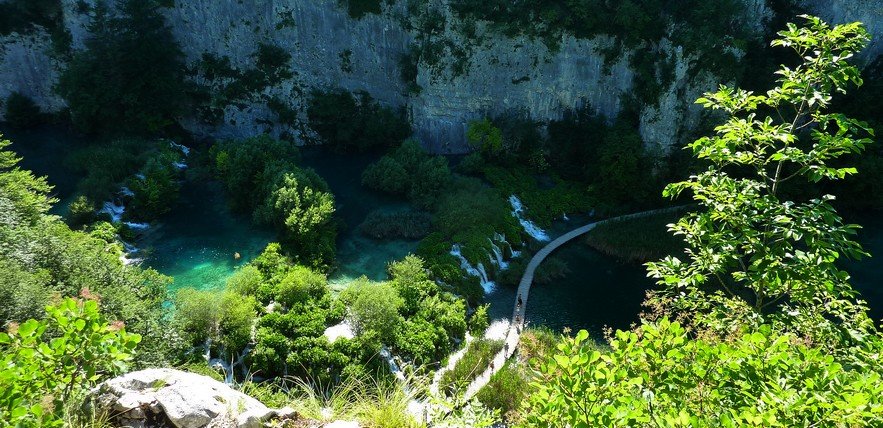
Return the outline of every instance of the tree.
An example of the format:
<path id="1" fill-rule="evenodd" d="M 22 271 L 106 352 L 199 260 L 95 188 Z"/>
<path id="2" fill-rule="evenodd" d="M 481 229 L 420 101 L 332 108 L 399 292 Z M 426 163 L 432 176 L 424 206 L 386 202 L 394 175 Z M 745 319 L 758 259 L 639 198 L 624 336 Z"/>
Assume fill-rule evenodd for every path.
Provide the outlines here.
<path id="1" fill-rule="evenodd" d="M 834 348 L 859 342 L 874 330 L 864 306 L 849 283 L 849 275 L 837 265 L 841 256 L 860 258 L 866 252 L 852 239 L 858 226 L 844 223 L 831 204 L 834 196 L 822 195 L 803 202 L 786 200 L 789 189 L 799 178 L 812 182 L 841 179 L 856 172 L 855 168 L 831 165 L 841 155 L 859 152 L 872 141 L 859 135 L 872 132 L 864 123 L 827 110 L 833 94 L 862 83 L 858 69 L 846 61 L 867 43 L 868 34 L 859 22 L 831 27 L 815 17 L 805 16 L 806 27 L 789 26 L 772 45 L 793 48 L 804 61 L 796 67 L 779 70 L 779 85 L 763 95 L 725 87 L 696 101 L 706 107 L 722 111 L 729 117 L 711 136 L 702 138 L 689 145 L 697 157 L 711 162 L 709 169 L 687 180 L 667 186 L 663 195 L 674 197 L 689 191 L 702 209 L 687 215 L 669 229 L 683 237 L 688 247 L 685 260 L 673 256 L 649 265 L 650 273 L 664 286 L 653 301 L 666 312 L 693 318 L 693 326 L 726 335 L 755 330 L 762 324 L 772 324 L 778 329 L 794 332 L 809 342 Z"/>
<path id="2" fill-rule="evenodd" d="M 59 91 L 68 103 L 73 121 L 81 129 L 88 132 L 116 133 L 123 129 L 130 133 L 152 133 L 160 131 L 172 125 L 187 103 L 183 55 L 163 17 L 160 0 L 117 0 L 116 9 L 119 13 L 111 17 L 104 3 L 98 3 L 90 27 L 90 37 L 86 42 L 86 49 L 76 53 L 59 80 Z"/>
<path id="3" fill-rule="evenodd" d="M 706 171 L 667 187 L 664 194 L 674 196 L 689 190 L 700 208 L 669 228 L 686 239 L 686 261 L 671 257 L 647 267 L 664 288 L 650 297 L 650 319 L 631 331 L 617 331 L 608 351 L 591 346 L 586 330 L 558 345 L 558 352 L 543 365 L 529 404 L 528 426 L 875 426 L 883 423 L 879 356 L 883 348 L 883 338 L 867 316 L 865 308 L 836 263 L 841 254 L 856 257 L 865 253 L 851 238 L 856 226 L 844 224 L 825 196 L 800 203 L 783 200 L 793 179 L 839 179 L 855 172 L 854 168 L 830 166 L 840 155 L 859 152 L 870 140 L 854 136 L 868 127 L 841 114 L 826 112 L 832 93 L 861 82 L 857 69 L 845 61 L 867 42 L 867 34 L 859 23 L 830 27 L 815 17 L 805 17 L 808 26 L 799 28 L 792 24 L 773 45 L 793 47 L 804 61 L 800 66 L 780 70 L 779 86 L 762 95 L 724 87 L 698 101 L 708 107 L 723 110 L 730 118 L 711 135 L 689 145 L 697 156 L 712 163 Z M 676 316 L 687 324 L 669 321 Z"/>
<path id="4" fill-rule="evenodd" d="M 254 323 L 256 303 L 254 298 L 243 296 L 231 291 L 221 292 L 214 290 L 200 290 L 189 288 L 185 288 L 178 291 L 175 297 L 175 317 L 181 328 L 189 337 L 191 343 L 201 345 L 206 342 L 213 345 L 217 349 L 219 344 L 225 352 L 224 358 L 239 353 L 251 340 L 251 331 Z"/>
<path id="5" fill-rule="evenodd" d="M 473 149 L 478 150 L 487 155 L 495 155 L 501 151 L 503 147 L 503 138 L 502 131 L 498 128 L 488 119 L 484 118 L 485 119 L 470 121 L 466 134 L 467 141 Z"/>
<path id="6" fill-rule="evenodd" d="M 349 317 L 355 332 L 360 335 L 368 331 L 376 332 L 381 341 L 392 344 L 403 320 L 399 312 L 403 301 L 391 284 L 386 282 L 374 283 L 366 280 L 356 282 L 346 289 L 341 297 L 347 304 Z"/>

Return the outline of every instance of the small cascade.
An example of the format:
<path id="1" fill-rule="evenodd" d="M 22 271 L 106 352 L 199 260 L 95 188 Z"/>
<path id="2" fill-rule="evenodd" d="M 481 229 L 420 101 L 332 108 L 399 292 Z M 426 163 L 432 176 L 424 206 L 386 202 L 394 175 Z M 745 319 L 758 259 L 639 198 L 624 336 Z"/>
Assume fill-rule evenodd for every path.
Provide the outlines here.
<path id="1" fill-rule="evenodd" d="M 151 227 L 148 223 L 125 222 L 124 222 L 122 223 L 125 225 L 130 229 L 136 232 L 141 232 L 145 231 Z"/>
<path id="2" fill-rule="evenodd" d="M 389 367 L 391 372 L 397 380 L 403 383 L 403 387 L 407 388 L 406 380 L 404 375 L 402 371 L 399 367 L 394 358 L 391 352 L 384 345 L 380 351 L 379 355 L 386 361 Z"/>
<path id="3" fill-rule="evenodd" d="M 187 168 L 187 164 L 184 162 L 173 162 L 173 166 L 177 169 L 179 170 L 183 170 Z"/>
<path id="4" fill-rule="evenodd" d="M 119 193 L 122 197 L 129 198 L 134 197 L 135 195 L 134 191 L 125 186 L 122 186 L 119 191 Z"/>
<path id="5" fill-rule="evenodd" d="M 169 141 L 170 146 L 181 151 L 187 157 L 190 153 L 190 148 L 180 144 L 176 143 L 173 141 Z"/>
<path id="6" fill-rule="evenodd" d="M 113 223 L 119 223 L 125 211 L 125 207 L 122 202 L 115 199 L 116 200 L 104 202 L 102 209 L 99 210 L 98 213 L 105 213 L 109 215 Z"/>
<path id="7" fill-rule="evenodd" d="M 489 280 L 487 273 L 483 264 L 480 261 L 477 266 L 474 266 L 462 255 L 460 246 L 457 244 L 453 244 L 450 254 L 458 258 L 461 264 L 461 268 L 470 275 L 480 278 L 482 288 L 483 288 L 486 294 L 492 292 L 495 286 L 495 283 Z"/>
<path id="8" fill-rule="evenodd" d="M 550 239 L 546 232 L 530 221 L 523 217 L 523 212 L 524 208 L 522 203 L 518 197 L 513 195 L 508 199 L 513 209 L 512 215 L 517 218 L 527 234 L 538 241 L 547 241 Z"/>
<path id="9" fill-rule="evenodd" d="M 504 261 L 503 250 L 494 241 L 489 238 L 489 243 L 490 241 L 492 251 L 492 255 L 489 254 L 489 257 L 492 263 L 497 266 L 498 269 L 502 270 L 506 270 L 509 266 L 508 262 Z"/>

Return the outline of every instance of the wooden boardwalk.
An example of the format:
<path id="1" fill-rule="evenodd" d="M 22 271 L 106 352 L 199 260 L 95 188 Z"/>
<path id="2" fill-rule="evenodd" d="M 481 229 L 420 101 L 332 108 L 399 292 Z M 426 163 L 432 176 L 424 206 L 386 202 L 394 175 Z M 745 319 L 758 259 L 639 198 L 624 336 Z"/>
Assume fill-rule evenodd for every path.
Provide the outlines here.
<path id="1" fill-rule="evenodd" d="M 477 394 L 479 390 L 487 384 L 492 376 L 504 366 L 506 361 L 514 354 L 520 340 L 520 336 L 525 323 L 525 317 L 530 288 L 532 284 L 535 272 L 541 263 L 553 252 L 566 243 L 604 223 L 613 222 L 645 217 L 658 214 L 676 211 L 684 207 L 671 207 L 621 216 L 594 222 L 572 230 L 564 234 L 552 241 L 535 254 L 530 261 L 521 279 L 517 292 L 510 326 L 503 349 L 495 356 L 487 369 L 470 383 L 465 392 L 462 403 L 467 403 Z M 521 305 L 517 304 L 520 296 Z"/>

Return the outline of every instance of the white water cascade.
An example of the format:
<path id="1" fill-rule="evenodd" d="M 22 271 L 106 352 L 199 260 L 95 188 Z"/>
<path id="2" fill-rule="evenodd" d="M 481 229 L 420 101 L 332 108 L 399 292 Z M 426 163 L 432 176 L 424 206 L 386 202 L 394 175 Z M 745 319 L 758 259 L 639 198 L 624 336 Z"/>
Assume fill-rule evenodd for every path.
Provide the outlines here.
<path id="1" fill-rule="evenodd" d="M 492 253 L 488 255 L 492 263 L 497 266 L 498 269 L 503 270 L 507 269 L 509 267 L 509 263 L 504 260 L 503 251 L 494 241 L 489 238 L 489 241 L 491 245 Z"/>
<path id="2" fill-rule="evenodd" d="M 518 197 L 513 195 L 508 199 L 513 209 L 512 215 L 517 218 L 527 234 L 538 241 L 547 241 L 550 239 L 546 232 L 530 221 L 523 217 L 523 212 L 524 208 L 522 203 Z"/>
<path id="3" fill-rule="evenodd" d="M 104 202 L 102 209 L 99 210 L 98 213 L 104 213 L 108 214 L 111 218 L 112 223 L 120 223 L 122 216 L 125 211 L 125 207 L 121 202 L 115 199 L 111 201 Z"/>
<path id="4" fill-rule="evenodd" d="M 474 266 L 462 255 L 460 246 L 457 244 L 453 244 L 450 254 L 458 258 L 461 264 L 461 268 L 468 273 L 468 274 L 479 278 L 482 286 L 486 294 L 492 292 L 495 287 L 495 283 L 489 280 L 487 273 L 483 264 L 480 261 L 477 266 Z"/>

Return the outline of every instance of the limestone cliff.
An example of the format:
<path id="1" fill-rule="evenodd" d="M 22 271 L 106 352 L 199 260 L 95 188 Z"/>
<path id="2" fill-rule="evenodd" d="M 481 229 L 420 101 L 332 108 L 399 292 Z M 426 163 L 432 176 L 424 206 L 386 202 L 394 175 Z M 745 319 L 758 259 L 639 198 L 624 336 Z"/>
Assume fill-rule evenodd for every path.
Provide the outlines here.
<path id="1" fill-rule="evenodd" d="M 229 57 L 232 66 L 244 69 L 254 65 L 254 53 L 261 42 L 276 45 L 290 52 L 293 77 L 272 83 L 262 91 L 224 108 L 222 120 L 212 124 L 194 117 L 185 119 L 185 126 L 196 134 L 221 138 L 249 136 L 262 132 L 290 135 L 301 142 L 311 136 L 305 121 L 305 101 L 311 89 L 341 87 L 351 91 L 365 90 L 384 104 L 406 108 L 419 139 L 436 153 L 464 152 L 464 130 L 469 119 L 504 114 L 519 114 L 541 121 L 560 118 L 566 111 L 587 105 L 610 119 L 621 111 L 622 96 L 632 91 L 634 74 L 624 56 L 605 67 L 603 56 L 596 49 L 610 44 L 610 38 L 578 39 L 565 35 L 554 50 L 540 40 L 506 37 L 476 24 L 475 37 L 463 38 L 461 26 L 443 0 L 428 1 L 441 15 L 421 18 L 439 21 L 437 31 L 425 34 L 404 1 L 384 6 L 383 14 L 352 19 L 336 0 L 179 0 L 167 12 L 167 20 L 191 65 L 207 53 Z M 663 150 L 678 142 L 684 131 L 694 126 L 699 114 L 692 102 L 702 92 L 714 88 L 720 79 L 707 72 L 694 75 L 687 70 L 691 59 L 682 49 L 663 40 L 657 50 L 673 59 L 674 78 L 657 100 L 643 100 L 640 128 L 646 142 Z M 52 91 L 62 65 L 50 53 L 50 40 L 43 30 L 26 35 L 13 34 L 0 39 L 0 99 L 16 89 L 32 97 L 45 110 L 58 111 L 65 103 Z M 883 7 L 878 0 L 804 0 L 805 6 L 832 22 L 863 20 L 874 35 L 870 56 L 883 50 Z M 63 0 L 65 25 L 78 49 L 87 35 L 88 15 L 77 0 Z M 411 83 L 401 80 L 403 61 L 413 45 L 429 40 L 441 48 L 436 59 L 421 59 L 416 65 L 416 81 Z M 298 123 L 276 124 L 274 112 L 266 105 L 269 99 L 281 100 L 300 115 Z M 759 33 L 770 15 L 763 0 L 745 0 L 752 24 Z"/>

